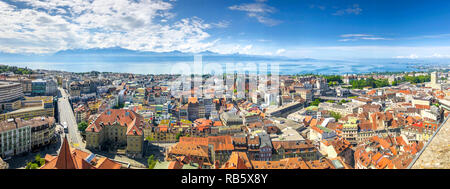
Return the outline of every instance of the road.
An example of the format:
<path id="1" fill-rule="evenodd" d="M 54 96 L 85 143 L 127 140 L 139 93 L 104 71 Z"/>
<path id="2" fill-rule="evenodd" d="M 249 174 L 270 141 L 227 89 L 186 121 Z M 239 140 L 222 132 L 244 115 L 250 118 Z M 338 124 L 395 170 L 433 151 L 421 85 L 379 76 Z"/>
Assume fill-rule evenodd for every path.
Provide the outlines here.
<path id="1" fill-rule="evenodd" d="M 81 136 L 78 130 L 78 127 L 76 121 L 75 116 L 68 100 L 69 96 L 64 89 L 60 88 L 57 89 L 61 92 L 61 96 L 58 100 L 58 110 L 61 124 L 65 122 L 67 122 L 68 128 L 68 139 L 72 146 L 73 147 L 81 149 L 85 149 L 85 143 L 83 143 Z"/>

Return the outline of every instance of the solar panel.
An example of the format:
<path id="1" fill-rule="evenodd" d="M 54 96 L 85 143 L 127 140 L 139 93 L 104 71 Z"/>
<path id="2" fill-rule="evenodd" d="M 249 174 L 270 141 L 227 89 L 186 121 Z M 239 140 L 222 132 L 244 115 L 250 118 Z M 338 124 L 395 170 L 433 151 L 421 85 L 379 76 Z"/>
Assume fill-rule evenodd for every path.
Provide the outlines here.
<path id="1" fill-rule="evenodd" d="M 94 158 L 95 156 L 95 154 L 91 153 L 86 159 L 86 161 L 90 163 Z"/>

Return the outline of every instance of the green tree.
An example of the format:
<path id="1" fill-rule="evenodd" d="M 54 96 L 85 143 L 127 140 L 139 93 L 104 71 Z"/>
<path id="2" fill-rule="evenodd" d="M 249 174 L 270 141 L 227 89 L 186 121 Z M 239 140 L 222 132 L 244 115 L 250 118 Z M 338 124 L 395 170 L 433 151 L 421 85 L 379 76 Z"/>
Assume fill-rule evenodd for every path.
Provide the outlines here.
<path id="1" fill-rule="evenodd" d="M 147 159 L 148 164 L 149 168 L 148 166 L 149 169 L 153 169 L 155 166 L 157 162 L 154 158 L 154 155 L 151 155 L 148 159 L 148 161 Z"/>
<path id="2" fill-rule="evenodd" d="M 343 99 L 339 102 L 344 103 L 350 102 L 348 101 L 344 99 Z"/>
<path id="3" fill-rule="evenodd" d="M 34 163 L 32 163 L 30 167 L 30 169 L 38 169 L 39 168 L 38 164 Z"/>
<path id="4" fill-rule="evenodd" d="M 79 123 L 78 126 L 79 131 L 85 131 L 88 126 L 88 123 L 84 121 L 83 121 Z"/>
<path id="5" fill-rule="evenodd" d="M 310 105 L 313 106 L 318 106 L 320 103 L 320 99 L 315 99 L 313 102 L 312 101 Z"/>
<path id="6" fill-rule="evenodd" d="M 33 73 L 34 72 L 30 69 L 26 68 L 19 68 L 15 66 L 0 65 L 0 73 L 9 72 L 13 72 L 15 74 L 24 75 L 28 75 Z"/>
<path id="7" fill-rule="evenodd" d="M 38 154 L 35 156 L 35 160 L 34 163 L 38 165 L 40 167 L 44 165 L 45 163 L 45 159 L 43 158 L 41 158 L 40 154 Z"/>
<path id="8" fill-rule="evenodd" d="M 154 140 L 151 136 L 147 136 L 145 139 L 148 141 L 153 141 Z"/>
<path id="9" fill-rule="evenodd" d="M 45 164 L 45 159 L 43 158 L 41 158 L 40 154 L 37 154 L 34 159 L 33 161 L 27 163 L 26 167 L 24 168 L 27 169 L 37 169 Z"/>
<path id="10" fill-rule="evenodd" d="M 338 120 L 342 117 L 340 113 L 336 112 L 331 112 L 331 116 L 337 120 Z"/>
<path id="11" fill-rule="evenodd" d="M 176 136 L 176 140 L 178 141 L 181 136 L 181 133 L 177 133 Z"/>

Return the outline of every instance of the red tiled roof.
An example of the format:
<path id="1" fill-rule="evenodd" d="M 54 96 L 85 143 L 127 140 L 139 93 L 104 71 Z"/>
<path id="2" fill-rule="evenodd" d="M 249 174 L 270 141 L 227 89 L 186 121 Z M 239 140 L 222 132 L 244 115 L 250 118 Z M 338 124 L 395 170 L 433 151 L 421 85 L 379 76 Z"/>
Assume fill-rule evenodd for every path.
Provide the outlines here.
<path id="1" fill-rule="evenodd" d="M 144 121 L 143 117 L 135 112 L 130 110 L 120 109 L 109 109 L 104 112 L 98 116 L 96 120 L 87 127 L 85 131 L 88 132 L 99 132 L 106 126 L 110 126 L 114 124 L 118 124 L 121 126 L 127 127 L 126 135 L 142 135 L 143 133 L 140 128 L 144 125 Z"/>

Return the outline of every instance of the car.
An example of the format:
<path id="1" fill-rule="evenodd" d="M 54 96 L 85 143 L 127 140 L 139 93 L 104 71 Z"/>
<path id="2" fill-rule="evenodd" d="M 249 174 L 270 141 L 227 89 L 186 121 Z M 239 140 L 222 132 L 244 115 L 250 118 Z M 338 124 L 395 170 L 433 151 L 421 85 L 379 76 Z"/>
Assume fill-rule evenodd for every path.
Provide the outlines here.
<path id="1" fill-rule="evenodd" d="M 68 127 L 67 122 L 63 122 L 63 125 L 62 123 L 64 130 L 65 131 L 63 132 L 68 133 Z"/>

